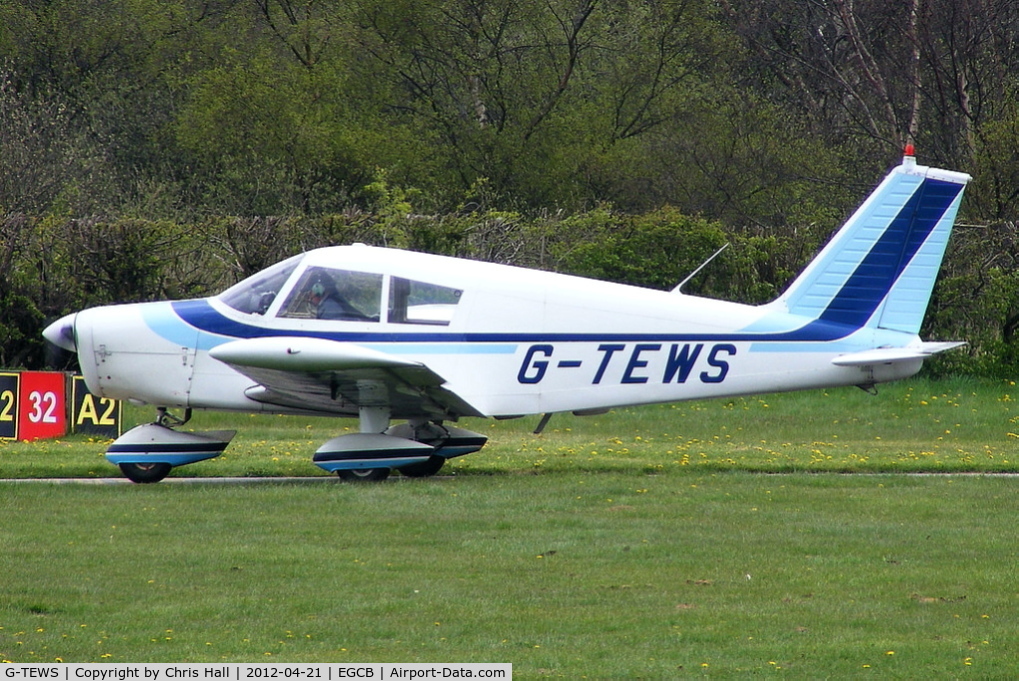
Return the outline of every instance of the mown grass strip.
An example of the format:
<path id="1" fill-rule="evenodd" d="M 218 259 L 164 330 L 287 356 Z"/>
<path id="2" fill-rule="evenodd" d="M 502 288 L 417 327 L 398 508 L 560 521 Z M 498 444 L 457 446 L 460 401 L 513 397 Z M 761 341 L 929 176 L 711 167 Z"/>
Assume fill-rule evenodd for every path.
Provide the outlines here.
<path id="1" fill-rule="evenodd" d="M 804 475 L 768 476 L 733 473 L 655 474 L 559 471 L 541 475 L 466 476 L 375 485 L 307 484 L 85 486 L 5 483 L 0 503 L 7 525 L 0 541 L 0 658 L 13 661 L 509 661 L 519 678 L 668 678 L 703 672 L 737 675 L 785 670 L 801 677 L 853 676 L 866 671 L 902 678 L 961 676 L 1009 677 L 1019 673 L 1013 612 L 1016 596 L 1014 521 L 1019 505 L 1012 478 Z"/>

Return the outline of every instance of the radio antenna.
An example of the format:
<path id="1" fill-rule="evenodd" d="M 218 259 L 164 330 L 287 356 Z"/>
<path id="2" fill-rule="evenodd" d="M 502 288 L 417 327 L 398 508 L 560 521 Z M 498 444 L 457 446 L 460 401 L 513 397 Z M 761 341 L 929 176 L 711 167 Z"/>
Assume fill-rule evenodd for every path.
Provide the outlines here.
<path id="1" fill-rule="evenodd" d="M 730 243 L 726 243 L 719 249 L 715 252 L 676 286 L 670 291 L 673 293 L 680 293 L 683 286 L 694 277 L 711 262 L 727 248 L 729 247 Z"/>

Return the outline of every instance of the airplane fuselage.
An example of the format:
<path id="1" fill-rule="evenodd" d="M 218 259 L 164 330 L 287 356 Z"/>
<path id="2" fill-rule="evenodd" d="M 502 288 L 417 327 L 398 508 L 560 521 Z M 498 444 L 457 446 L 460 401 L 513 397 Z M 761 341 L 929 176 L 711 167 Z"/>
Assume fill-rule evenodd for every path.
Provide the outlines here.
<path id="1" fill-rule="evenodd" d="M 316 338 L 354 344 L 427 366 L 446 380 L 446 385 L 484 415 L 500 417 L 553 412 L 594 410 L 629 405 L 841 385 L 864 385 L 905 377 L 918 370 L 922 361 L 864 368 L 833 366 L 832 357 L 884 345 L 900 347 L 920 339 L 900 332 L 823 325 L 762 306 L 749 306 L 511 267 L 351 245 L 312 252 L 307 259 L 334 269 L 379 274 L 385 287 L 393 276 L 426 278 L 429 283 L 462 292 L 445 325 L 390 322 L 385 316 L 377 321 L 304 319 L 274 316 L 275 306 L 261 314 L 240 312 L 216 298 L 103 307 L 79 312 L 75 321 L 77 343 L 87 384 L 97 395 L 163 406 L 221 410 L 357 414 L 355 410 L 286 407 L 249 398 L 253 380 L 209 355 L 213 348 L 238 339 L 285 337 Z"/>

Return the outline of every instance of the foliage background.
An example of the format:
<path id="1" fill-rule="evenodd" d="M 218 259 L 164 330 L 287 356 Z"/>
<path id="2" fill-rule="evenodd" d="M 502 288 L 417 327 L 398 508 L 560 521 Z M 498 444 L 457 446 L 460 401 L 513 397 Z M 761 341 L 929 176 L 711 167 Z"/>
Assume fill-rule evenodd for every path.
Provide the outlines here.
<path id="1" fill-rule="evenodd" d="M 924 330 L 931 337 L 969 340 L 969 349 L 937 364 L 941 372 L 1012 376 L 1018 367 L 1019 275 L 1015 218 L 1019 202 L 1019 3 L 1015 0 L 824 0 L 355 0 L 339 3 L 316 0 L 0 0 L 0 366 L 40 366 L 46 359 L 39 333 L 46 321 L 84 305 L 208 294 L 290 253 L 321 245 L 360 241 L 569 272 L 668 289 L 725 242 L 733 245 L 687 288 L 689 292 L 754 303 L 773 297 L 898 158 L 906 141 L 916 143 L 921 163 L 963 170 L 974 176 Z"/>

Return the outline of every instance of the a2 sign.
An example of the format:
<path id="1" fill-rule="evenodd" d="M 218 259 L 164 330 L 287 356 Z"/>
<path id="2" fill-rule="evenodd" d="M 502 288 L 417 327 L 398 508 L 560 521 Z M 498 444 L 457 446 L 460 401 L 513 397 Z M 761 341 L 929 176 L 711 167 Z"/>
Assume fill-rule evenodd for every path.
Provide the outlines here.
<path id="1" fill-rule="evenodd" d="M 61 372 L 0 372 L 0 439 L 21 440 L 62 437 L 70 432 L 116 438 L 121 434 L 122 404 L 118 401 L 97 397 L 89 392 L 81 376 L 74 376 Z"/>

